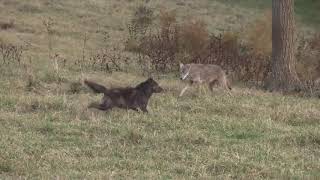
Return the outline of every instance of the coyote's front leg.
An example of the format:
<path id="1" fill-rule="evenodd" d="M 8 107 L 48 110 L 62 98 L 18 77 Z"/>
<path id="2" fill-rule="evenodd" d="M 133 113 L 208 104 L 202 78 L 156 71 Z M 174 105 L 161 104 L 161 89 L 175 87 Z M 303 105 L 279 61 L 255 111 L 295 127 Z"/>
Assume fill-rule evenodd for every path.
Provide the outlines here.
<path id="1" fill-rule="evenodd" d="M 180 93 L 179 97 L 181 97 L 189 87 L 191 85 L 187 85 L 185 88 L 184 87 Z"/>

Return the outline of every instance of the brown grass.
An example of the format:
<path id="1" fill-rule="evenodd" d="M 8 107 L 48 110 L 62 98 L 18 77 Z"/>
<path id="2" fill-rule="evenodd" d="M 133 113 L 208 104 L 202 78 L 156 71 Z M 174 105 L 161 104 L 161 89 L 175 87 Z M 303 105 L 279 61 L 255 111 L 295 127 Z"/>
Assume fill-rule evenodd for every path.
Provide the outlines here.
<path id="1" fill-rule="evenodd" d="M 247 36 L 247 39 L 249 47 L 252 48 L 253 53 L 260 55 L 270 55 L 272 52 L 272 23 L 271 25 L 272 19 L 272 14 L 271 10 L 267 10 L 263 15 L 246 28 L 244 36 Z"/>

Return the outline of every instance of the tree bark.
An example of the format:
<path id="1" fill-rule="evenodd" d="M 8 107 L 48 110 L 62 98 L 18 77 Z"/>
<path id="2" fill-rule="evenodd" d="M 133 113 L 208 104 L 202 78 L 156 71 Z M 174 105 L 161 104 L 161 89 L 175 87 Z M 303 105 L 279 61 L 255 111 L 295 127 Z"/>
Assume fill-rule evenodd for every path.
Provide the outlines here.
<path id="1" fill-rule="evenodd" d="M 273 91 L 281 91 L 285 92 L 294 91 L 298 91 L 302 89 L 302 85 L 299 79 L 295 70 L 295 49 L 294 34 L 295 30 L 294 13 L 294 0 L 273 0 L 272 3 L 272 55 L 271 72 L 268 79 L 267 78 L 266 87 L 267 89 Z"/>

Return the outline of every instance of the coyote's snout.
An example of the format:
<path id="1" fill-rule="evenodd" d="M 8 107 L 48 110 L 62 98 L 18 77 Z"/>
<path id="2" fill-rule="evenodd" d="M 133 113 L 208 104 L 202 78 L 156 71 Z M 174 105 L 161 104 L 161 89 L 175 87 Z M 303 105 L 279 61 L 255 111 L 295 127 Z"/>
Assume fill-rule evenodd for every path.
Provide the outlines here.
<path id="1" fill-rule="evenodd" d="M 189 81 L 190 85 L 189 83 L 181 92 L 180 95 L 181 97 L 184 93 L 189 87 L 191 85 L 195 83 L 199 84 L 204 83 L 209 84 L 209 88 L 212 92 L 214 84 L 217 83 L 222 87 L 227 90 L 231 90 L 231 88 L 225 72 L 224 71 L 221 67 L 217 65 L 205 64 L 184 64 L 180 63 L 180 79 L 184 81 Z"/>

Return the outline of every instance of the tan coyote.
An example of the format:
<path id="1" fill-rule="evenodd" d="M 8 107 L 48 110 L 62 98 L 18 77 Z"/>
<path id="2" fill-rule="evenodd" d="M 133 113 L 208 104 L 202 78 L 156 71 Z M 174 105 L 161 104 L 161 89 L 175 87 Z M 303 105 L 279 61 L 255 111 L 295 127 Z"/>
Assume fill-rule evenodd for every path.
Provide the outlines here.
<path id="1" fill-rule="evenodd" d="M 184 64 L 180 63 L 180 79 L 184 81 L 189 81 L 189 83 L 181 92 L 179 96 L 181 97 L 190 86 L 191 85 L 195 83 L 200 84 L 205 83 L 209 85 L 209 89 L 212 91 L 213 90 L 213 86 L 217 83 L 222 87 L 227 90 L 231 90 L 231 87 L 226 75 L 225 71 L 219 66 L 218 65 L 206 64 Z"/>

